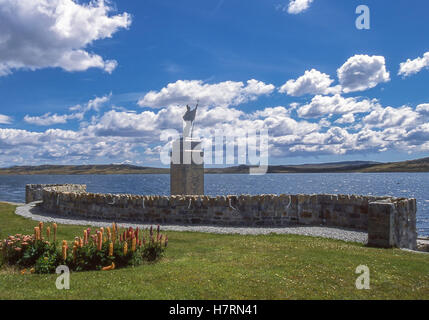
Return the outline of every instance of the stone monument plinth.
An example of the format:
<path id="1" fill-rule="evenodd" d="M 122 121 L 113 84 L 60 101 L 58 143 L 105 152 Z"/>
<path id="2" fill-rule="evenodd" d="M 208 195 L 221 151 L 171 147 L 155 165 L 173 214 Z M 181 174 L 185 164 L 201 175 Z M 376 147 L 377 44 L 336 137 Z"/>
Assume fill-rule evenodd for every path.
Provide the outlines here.
<path id="1" fill-rule="evenodd" d="M 204 195 L 204 167 L 203 152 L 201 146 L 201 141 L 187 137 L 173 141 L 171 157 L 170 176 L 170 189 L 171 195 Z"/>

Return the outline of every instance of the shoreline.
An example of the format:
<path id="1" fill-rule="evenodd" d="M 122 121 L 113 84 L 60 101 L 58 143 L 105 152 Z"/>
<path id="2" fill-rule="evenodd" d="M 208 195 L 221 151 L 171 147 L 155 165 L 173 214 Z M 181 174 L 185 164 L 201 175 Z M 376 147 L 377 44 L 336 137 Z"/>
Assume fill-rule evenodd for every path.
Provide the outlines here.
<path id="1" fill-rule="evenodd" d="M 71 173 L 65 172 L 57 173 L 59 172 L 49 173 L 36 173 L 32 172 L 20 173 L 4 173 L 0 172 L 0 176 L 55 176 L 68 175 L 73 176 L 94 175 L 98 175 L 102 176 L 105 175 L 168 175 L 171 173 L 169 172 L 123 172 L 123 173 L 115 171 L 116 172 L 98 173 L 85 172 L 81 173 Z M 386 171 L 346 171 L 305 171 L 295 172 L 297 171 L 289 172 L 268 172 L 265 174 L 342 174 L 346 173 L 365 174 L 397 173 L 429 173 L 429 170 L 420 171 L 414 170 L 415 171 L 410 170 Z M 215 174 L 236 175 L 248 175 L 250 172 L 209 172 L 205 171 L 204 174 L 215 175 Z"/>

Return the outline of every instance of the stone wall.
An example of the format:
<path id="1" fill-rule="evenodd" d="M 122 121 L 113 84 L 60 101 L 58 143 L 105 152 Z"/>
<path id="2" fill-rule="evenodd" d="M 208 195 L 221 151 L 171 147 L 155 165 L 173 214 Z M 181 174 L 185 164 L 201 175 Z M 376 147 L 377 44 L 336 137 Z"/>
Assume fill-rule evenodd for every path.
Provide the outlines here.
<path id="1" fill-rule="evenodd" d="M 231 196 L 150 196 L 101 194 L 85 193 L 85 188 L 68 191 L 61 186 L 50 186 L 43 189 L 42 194 L 44 210 L 66 216 L 117 221 L 125 220 L 146 223 L 239 226 L 285 226 L 293 224 L 317 225 L 348 228 L 369 232 L 369 244 L 380 247 L 398 246 L 414 249 L 416 244 L 416 199 L 402 199 L 390 197 L 357 196 L 353 195 L 252 195 Z"/>
<path id="2" fill-rule="evenodd" d="M 30 185 L 26 185 L 25 202 L 29 203 L 42 200 L 42 192 L 43 188 L 50 187 L 56 187 L 57 192 L 58 191 L 69 192 L 86 192 L 86 185 L 68 184 L 28 184 Z"/>
<path id="3" fill-rule="evenodd" d="M 417 246 L 416 217 L 416 199 L 394 199 L 393 201 L 385 200 L 374 201 L 369 204 L 368 227 L 368 245 L 376 247 L 395 247 L 407 248 L 415 250 Z"/>

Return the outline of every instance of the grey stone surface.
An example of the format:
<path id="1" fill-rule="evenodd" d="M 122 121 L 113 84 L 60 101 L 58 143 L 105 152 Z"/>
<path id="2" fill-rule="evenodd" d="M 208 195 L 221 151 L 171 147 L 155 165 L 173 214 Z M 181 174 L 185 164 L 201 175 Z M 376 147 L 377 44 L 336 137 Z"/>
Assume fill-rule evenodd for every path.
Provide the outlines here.
<path id="1" fill-rule="evenodd" d="M 25 202 L 30 203 L 36 201 L 42 200 L 43 192 L 43 188 L 50 187 L 57 187 L 57 190 L 61 190 L 65 192 L 86 192 L 86 185 L 70 184 L 28 184 L 27 186 L 26 184 Z"/>
<path id="2" fill-rule="evenodd" d="M 335 228 L 316 226 L 299 226 L 277 227 L 236 227 L 206 226 L 202 225 L 196 226 L 174 225 L 162 224 L 161 229 L 167 231 L 178 231 L 199 232 L 221 234 L 230 234 L 257 235 L 274 233 L 275 234 L 293 234 L 334 239 L 353 242 L 367 243 L 367 232 Z M 61 224 L 66 224 L 101 227 L 106 227 L 111 225 L 111 221 L 81 219 L 72 217 L 67 218 L 49 213 L 43 212 L 43 208 L 40 205 L 41 201 L 20 206 L 16 210 L 16 214 L 36 221 L 49 222 L 55 222 Z M 132 221 L 117 223 L 121 227 L 130 227 L 148 228 L 153 224 L 138 223 Z"/>
<path id="3" fill-rule="evenodd" d="M 178 139 L 173 142 L 172 149 L 172 153 L 170 171 L 170 195 L 204 195 L 204 170 L 203 153 L 201 149 L 201 141 L 193 139 Z M 201 161 L 195 161 L 196 159 Z"/>
<path id="4" fill-rule="evenodd" d="M 60 186 L 49 186 L 42 189 L 42 212 L 58 215 L 66 219 L 76 219 L 84 221 L 124 221 L 140 224 L 152 224 L 190 226 L 215 226 L 221 228 L 254 228 L 265 227 L 269 229 L 284 228 L 288 230 L 310 226 L 347 229 L 369 233 L 370 245 L 388 247 L 394 246 L 411 249 L 416 249 L 416 199 L 347 195 L 330 195 L 326 194 L 314 195 L 263 195 L 195 196 L 186 195 L 160 196 L 144 196 L 124 194 L 95 194 L 82 191 L 70 192 Z"/>

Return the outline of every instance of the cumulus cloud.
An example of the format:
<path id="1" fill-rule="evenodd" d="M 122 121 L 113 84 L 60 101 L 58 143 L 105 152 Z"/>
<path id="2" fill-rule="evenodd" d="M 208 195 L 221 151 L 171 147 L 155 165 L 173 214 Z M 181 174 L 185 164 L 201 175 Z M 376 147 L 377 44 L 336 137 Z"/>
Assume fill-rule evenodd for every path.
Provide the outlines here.
<path id="1" fill-rule="evenodd" d="M 400 69 L 397 75 L 408 76 L 415 74 L 419 72 L 423 69 L 425 68 L 429 68 L 429 52 L 427 52 L 422 56 L 424 57 L 419 57 L 413 60 L 409 59 L 405 62 L 400 63 Z"/>
<path id="2" fill-rule="evenodd" d="M 378 105 L 371 113 L 363 118 L 362 122 L 369 127 L 386 128 L 398 127 L 409 128 L 413 126 L 418 122 L 419 114 L 412 109 L 412 108 L 408 106 L 404 106 L 399 108 L 388 107 L 384 108 Z"/>
<path id="3" fill-rule="evenodd" d="M 360 100 L 353 97 L 345 98 L 338 94 L 332 96 L 326 96 L 318 95 L 314 97 L 310 103 L 302 106 L 297 110 L 298 115 L 303 118 L 319 118 L 319 117 L 346 114 L 364 113 L 369 111 L 377 104 L 377 100 L 370 100 L 366 99 Z"/>
<path id="4" fill-rule="evenodd" d="M 174 83 L 170 83 L 159 91 L 150 91 L 144 97 L 138 101 L 138 104 L 143 107 L 159 108 L 169 106 L 177 105 L 194 104 L 198 99 L 202 106 L 215 106 L 224 107 L 232 105 L 236 105 L 253 100 L 262 95 L 267 95 L 274 91 L 274 85 L 251 79 L 245 84 L 242 82 L 227 81 L 214 84 L 207 84 L 200 80 L 179 80 Z"/>
<path id="5" fill-rule="evenodd" d="M 313 1 L 314 0 L 290 0 L 289 4 L 287 8 L 287 12 L 291 14 L 298 14 L 307 10 L 310 6 Z"/>
<path id="6" fill-rule="evenodd" d="M 42 126 L 48 126 L 56 124 L 63 124 L 67 123 L 68 120 L 75 119 L 82 120 L 83 118 L 83 113 L 79 113 L 67 115 L 61 115 L 55 114 L 47 113 L 41 116 L 31 116 L 27 115 L 24 117 L 24 121 L 30 124 Z"/>
<path id="7" fill-rule="evenodd" d="M 273 86 L 251 79 L 247 84 L 227 82 L 210 85 L 198 81 L 196 85 L 203 89 L 199 97 L 203 102 L 198 111 L 194 132 L 195 136 L 207 142 L 219 129 L 225 136 L 245 137 L 249 129 L 256 130 L 268 129 L 269 135 L 269 147 L 270 157 L 282 157 L 360 154 L 390 150 L 410 151 L 414 152 L 429 150 L 429 124 L 429 104 L 421 104 L 416 107 L 404 106 L 397 108 L 382 106 L 379 101 L 354 97 L 316 95 L 306 104 L 293 103 L 288 106 L 279 105 L 262 108 L 247 112 L 234 105 L 240 101 L 247 101 L 273 91 Z M 160 136 L 168 130 L 175 129 L 181 133 L 183 124 L 182 117 L 186 109 L 183 102 L 179 106 L 169 100 L 172 96 L 190 99 L 189 88 L 179 82 L 179 90 L 175 86 L 177 82 L 155 93 L 159 95 L 152 106 L 169 105 L 165 108 L 134 111 L 128 111 L 122 107 L 111 108 L 103 114 L 100 107 L 109 101 L 111 95 L 94 98 L 87 103 L 71 107 L 70 114 L 61 115 L 49 113 L 38 117 L 27 116 L 24 120 L 30 123 L 47 126 L 65 122 L 72 118 L 81 119 L 89 110 L 98 112 L 87 122 L 81 122 L 77 130 L 66 130 L 50 128 L 40 132 L 25 130 L 0 128 L 0 165 L 39 163 L 73 163 L 110 161 L 117 163 L 131 160 L 135 163 L 148 162 L 159 165 L 159 152 L 165 143 Z M 220 87 L 225 94 L 225 88 L 233 89 L 225 96 L 220 94 L 213 97 L 210 93 L 216 92 Z M 244 139 L 238 138 L 235 144 L 241 144 Z"/>
<path id="8" fill-rule="evenodd" d="M 8 116 L 0 114 L 0 124 L 11 124 L 12 122 L 12 118 Z"/>
<path id="9" fill-rule="evenodd" d="M 84 71 L 90 68 L 99 68 L 111 74 L 118 64 L 115 60 L 106 60 L 99 55 L 85 50 L 87 46 L 100 39 L 109 38 L 120 29 L 130 27 L 131 19 L 128 13 L 108 15 L 113 9 L 103 0 L 94 0 L 85 5 L 73 0 L 0 0 L 0 77 L 19 69 L 26 69 L 33 70 L 50 67 L 58 67 L 68 71 Z"/>
<path id="10" fill-rule="evenodd" d="M 425 116 L 426 106 L 422 104 L 415 109 L 406 105 L 399 108 L 383 107 L 376 101 L 345 98 L 338 95 L 333 97 L 319 97 L 324 102 L 322 110 L 325 115 L 317 123 L 291 115 L 290 108 L 281 106 L 262 108 L 249 113 L 232 107 L 219 106 L 215 107 L 202 106 L 198 114 L 194 134 L 205 139 L 218 130 L 229 136 L 240 136 L 245 134 L 250 127 L 255 130 L 268 129 L 270 150 L 270 157 L 337 155 L 356 153 L 381 152 L 388 150 L 415 151 L 423 151 L 428 149 L 429 127 Z M 164 129 L 182 130 L 182 116 L 185 110 L 183 106 L 170 106 L 164 109 L 133 112 L 111 110 L 93 119 L 91 123 L 76 130 L 49 129 L 41 132 L 13 129 L 0 129 L 0 165 L 10 164 L 14 161 L 40 163 L 65 161 L 69 163 L 86 161 L 95 162 L 99 159 L 109 159 L 118 163 L 127 160 L 156 162 L 157 155 L 164 142 L 160 142 L 160 136 Z M 359 125 L 345 127 L 356 120 L 356 113 L 365 113 Z M 332 113 L 342 116 L 331 123 L 328 119 Z M 313 114 L 314 110 L 297 109 L 298 113 Z M 327 107 L 334 104 L 332 111 Z"/>
<path id="11" fill-rule="evenodd" d="M 100 111 L 100 107 L 111 99 L 112 93 L 109 94 L 102 97 L 97 97 L 88 101 L 85 105 L 78 104 L 69 108 L 70 111 L 79 111 L 84 113 L 88 112 L 92 110 L 99 112 Z"/>
<path id="12" fill-rule="evenodd" d="M 304 75 L 295 80 L 292 79 L 287 81 L 284 85 L 280 87 L 279 92 L 282 93 L 286 93 L 291 96 L 300 96 L 308 94 L 312 95 L 321 94 L 327 94 L 338 93 L 342 91 L 340 86 L 331 87 L 331 84 L 335 81 L 330 78 L 329 75 L 314 69 L 309 70 L 305 71 Z"/>
<path id="13" fill-rule="evenodd" d="M 416 107 L 416 111 L 422 114 L 429 115 L 429 104 L 421 104 Z"/>
<path id="14" fill-rule="evenodd" d="M 353 113 L 347 113 L 349 114 L 345 114 L 340 118 L 335 121 L 335 123 L 344 124 L 348 124 L 353 123 L 355 122 L 355 118 Z"/>
<path id="15" fill-rule="evenodd" d="M 98 112 L 100 111 L 100 107 L 104 104 L 110 100 L 112 94 L 101 97 L 97 97 L 88 101 L 86 104 L 82 105 L 80 104 L 70 107 L 69 110 L 74 112 L 70 114 L 65 114 L 61 115 L 49 113 L 47 113 L 41 116 L 33 116 L 27 115 L 24 117 L 24 121 L 30 124 L 41 126 L 48 126 L 56 124 L 64 124 L 71 120 L 77 120 L 82 121 L 84 118 L 86 113 L 92 110 Z"/>
<path id="16" fill-rule="evenodd" d="M 345 93 L 360 91 L 363 91 L 374 87 L 381 83 L 390 81 L 390 73 L 386 70 L 385 59 L 383 56 L 356 55 L 349 58 L 337 71 L 339 81 Z"/>

